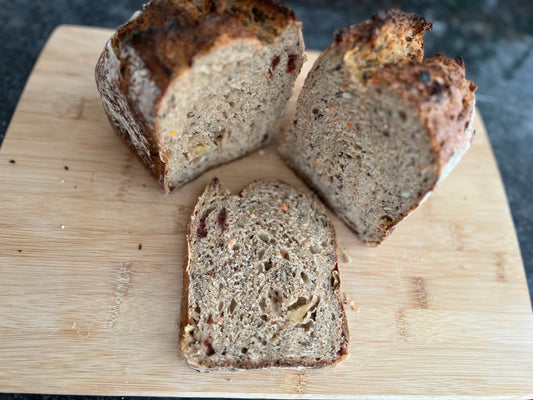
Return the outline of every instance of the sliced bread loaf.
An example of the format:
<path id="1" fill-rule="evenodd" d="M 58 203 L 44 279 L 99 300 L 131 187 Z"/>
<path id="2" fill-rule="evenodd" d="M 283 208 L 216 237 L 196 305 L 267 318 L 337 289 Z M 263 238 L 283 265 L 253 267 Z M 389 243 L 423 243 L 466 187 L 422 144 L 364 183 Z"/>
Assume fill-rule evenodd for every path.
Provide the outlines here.
<path id="1" fill-rule="evenodd" d="M 368 244 L 379 244 L 404 217 L 421 203 L 450 171 L 468 148 L 472 139 L 475 84 L 465 79 L 464 63 L 461 58 L 452 59 L 439 55 L 424 60 L 422 34 L 431 28 L 431 23 L 419 16 L 394 10 L 374 16 L 363 23 L 336 32 L 334 43 L 319 57 L 307 78 L 298 100 L 294 126 L 286 131 L 278 149 L 290 166 L 298 172 L 348 225 Z"/>
<path id="2" fill-rule="evenodd" d="M 301 24 L 292 11 L 275 0 L 205 0 L 198 2 L 191 0 L 152 0 L 110 39 L 99 59 L 95 71 L 96 82 L 106 112 L 113 127 L 167 191 L 182 185 L 210 168 L 242 156 L 269 141 L 277 118 L 282 114 L 303 61 L 304 44 L 301 32 Z"/>
<path id="3" fill-rule="evenodd" d="M 191 367 L 202 370 L 219 369 L 242 369 L 272 367 L 321 367 L 331 365 L 347 357 L 348 333 L 346 318 L 340 297 L 335 234 L 322 205 L 311 196 L 303 194 L 287 184 L 279 182 L 256 182 L 248 186 L 237 196 L 230 195 L 215 178 L 207 187 L 197 203 L 191 218 L 188 238 L 188 258 L 184 273 L 184 290 L 180 344 L 182 354 Z"/>

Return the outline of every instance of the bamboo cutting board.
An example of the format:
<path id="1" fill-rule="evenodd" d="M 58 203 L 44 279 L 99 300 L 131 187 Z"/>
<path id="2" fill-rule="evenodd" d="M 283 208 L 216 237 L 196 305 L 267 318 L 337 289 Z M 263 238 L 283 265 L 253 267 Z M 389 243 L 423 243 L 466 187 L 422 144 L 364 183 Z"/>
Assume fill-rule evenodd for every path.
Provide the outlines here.
<path id="1" fill-rule="evenodd" d="M 102 109 L 93 78 L 93 66 L 111 31 L 99 29 L 62 26 L 54 32 L 35 67 L 21 99 L 0 152 L 0 391 L 77 394 L 273 398 L 306 397 L 335 398 L 533 398 L 533 318 L 517 241 L 499 174 L 479 113 L 475 123 L 477 133 L 470 152 L 430 199 L 397 228 L 394 234 L 378 248 L 367 248 L 335 217 L 340 249 L 339 262 L 351 337 L 351 358 L 335 368 L 320 370 L 269 370 L 200 374 L 186 367 L 177 351 L 185 230 L 193 205 L 205 185 L 215 174 L 234 192 L 256 178 L 281 178 L 303 189 L 303 183 L 282 164 L 271 147 L 207 173 L 167 197 L 111 129 Z"/>

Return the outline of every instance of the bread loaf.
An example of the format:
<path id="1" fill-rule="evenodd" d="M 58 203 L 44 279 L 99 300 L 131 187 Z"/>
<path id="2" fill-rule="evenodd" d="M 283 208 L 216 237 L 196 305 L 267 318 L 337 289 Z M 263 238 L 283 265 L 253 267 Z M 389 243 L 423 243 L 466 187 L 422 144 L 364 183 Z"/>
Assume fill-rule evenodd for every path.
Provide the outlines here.
<path id="1" fill-rule="evenodd" d="M 422 35 L 433 25 L 422 17 L 394 10 L 375 16 L 362 23 L 337 32 L 333 43 L 317 60 L 306 80 L 298 100 L 294 126 L 286 131 L 280 143 L 279 150 L 290 166 L 306 180 L 344 221 L 368 244 L 379 244 L 405 216 L 419 205 L 451 170 L 468 148 L 472 139 L 475 85 L 466 79 L 462 58 L 450 58 L 440 55 L 424 59 Z"/>
<path id="2" fill-rule="evenodd" d="M 161 184 L 166 192 L 184 184 L 208 169 L 242 156 L 268 142 L 273 134 L 272 129 L 277 119 L 283 111 L 303 62 L 304 45 L 301 33 L 301 24 L 292 11 L 275 0 L 217 0 L 196 2 L 192 0 L 153 0 L 115 33 L 106 45 L 96 65 L 95 77 L 104 108 L 114 129 L 130 147 Z"/>
<path id="3" fill-rule="evenodd" d="M 202 370 L 219 369 L 242 369 L 272 367 L 321 367 L 331 365 L 347 357 L 348 329 L 339 291 L 340 279 L 338 270 L 335 233 L 322 205 L 314 199 L 281 182 L 256 182 L 248 186 L 239 195 L 231 196 L 215 178 L 207 187 L 197 203 L 191 218 L 188 239 L 188 258 L 184 273 L 184 290 L 180 344 L 182 354 L 191 367 Z"/>

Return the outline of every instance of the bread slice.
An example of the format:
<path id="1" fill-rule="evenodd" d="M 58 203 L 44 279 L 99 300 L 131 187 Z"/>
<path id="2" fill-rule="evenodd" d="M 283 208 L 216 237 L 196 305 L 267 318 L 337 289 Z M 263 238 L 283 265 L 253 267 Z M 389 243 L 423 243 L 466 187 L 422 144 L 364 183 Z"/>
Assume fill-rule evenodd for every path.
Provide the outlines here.
<path id="1" fill-rule="evenodd" d="M 275 0 L 225 0 L 196 2 L 192 0 L 152 0 L 128 22 L 120 28 L 108 42 L 96 65 L 95 77 L 105 110 L 113 127 L 167 191 L 184 184 L 210 168 L 242 156 L 260 147 L 271 139 L 274 125 L 283 111 L 303 62 L 304 43 L 301 32 L 301 24 L 292 11 Z"/>
<path id="2" fill-rule="evenodd" d="M 322 205 L 311 196 L 303 194 L 287 184 L 279 182 L 256 182 L 248 186 L 237 196 L 230 195 L 215 178 L 206 188 L 195 208 L 191 218 L 188 238 L 188 258 L 184 273 L 184 290 L 180 344 L 182 354 L 191 367 L 202 370 L 219 369 L 243 369 L 273 367 L 321 367 L 331 365 L 347 357 L 348 343 L 348 328 L 340 294 L 335 233 Z"/>
<path id="3" fill-rule="evenodd" d="M 459 58 L 453 59 L 440 55 L 424 60 L 422 34 L 431 28 L 431 23 L 420 16 L 393 10 L 375 16 L 362 23 L 337 32 L 334 43 L 318 58 L 306 80 L 298 100 L 294 126 L 286 131 L 278 149 L 290 166 L 304 178 L 345 222 L 368 244 L 379 244 L 402 219 L 422 202 L 457 163 L 471 143 L 475 85 L 466 79 L 463 61 Z"/>

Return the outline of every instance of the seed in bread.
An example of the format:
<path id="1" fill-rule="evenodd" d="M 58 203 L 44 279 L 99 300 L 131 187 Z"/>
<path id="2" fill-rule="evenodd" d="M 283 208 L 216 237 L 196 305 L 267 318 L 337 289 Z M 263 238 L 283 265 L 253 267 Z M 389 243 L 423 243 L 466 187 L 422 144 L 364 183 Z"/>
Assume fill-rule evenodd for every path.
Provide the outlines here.
<path id="1" fill-rule="evenodd" d="M 468 148 L 472 139 L 475 85 L 466 79 L 463 61 L 459 58 L 452 59 L 441 55 L 424 59 L 422 35 L 431 28 L 431 23 L 422 17 L 394 10 L 377 15 L 362 23 L 337 32 L 334 43 L 319 57 L 308 76 L 298 99 L 294 126 L 286 131 L 280 143 L 279 151 L 291 167 L 305 179 L 343 220 L 366 242 L 374 245 L 380 243 L 405 216 L 425 200 L 443 178 L 448 174 Z"/>
<path id="2" fill-rule="evenodd" d="M 322 367 L 331 365 L 347 357 L 348 329 L 339 289 L 340 281 L 337 260 L 335 233 L 322 205 L 312 196 L 304 194 L 281 182 L 256 182 L 248 186 L 238 195 L 230 195 L 215 178 L 207 187 L 197 203 L 191 218 L 188 239 L 188 258 L 184 274 L 184 291 L 180 345 L 182 354 L 189 365 L 198 370 L 225 369 L 242 369 L 272 367 Z"/>
<path id="3" fill-rule="evenodd" d="M 278 117 L 282 114 L 303 61 L 304 44 L 301 32 L 301 24 L 292 11 L 275 0 L 226 0 L 196 2 L 192 0 L 153 0 L 113 35 L 100 56 L 95 71 L 96 82 L 105 110 L 114 129 L 138 156 L 167 192 L 186 183 L 208 169 L 242 156 L 260 147 L 270 140 Z"/>

